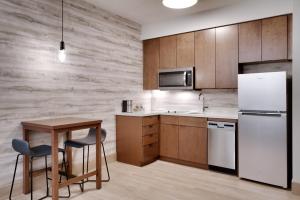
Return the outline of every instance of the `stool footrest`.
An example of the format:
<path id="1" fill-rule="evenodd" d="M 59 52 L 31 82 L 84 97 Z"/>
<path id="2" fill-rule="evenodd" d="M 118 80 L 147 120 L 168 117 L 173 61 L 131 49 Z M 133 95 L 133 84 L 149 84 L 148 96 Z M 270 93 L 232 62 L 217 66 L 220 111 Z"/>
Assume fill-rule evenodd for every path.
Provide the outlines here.
<path id="1" fill-rule="evenodd" d="M 59 186 L 60 188 L 63 187 L 73 184 L 88 178 L 88 177 L 95 176 L 97 173 L 97 171 L 92 171 L 94 172 L 90 172 L 86 174 L 72 178 L 69 178 L 69 180 L 66 180 L 61 183 L 60 184 Z"/>

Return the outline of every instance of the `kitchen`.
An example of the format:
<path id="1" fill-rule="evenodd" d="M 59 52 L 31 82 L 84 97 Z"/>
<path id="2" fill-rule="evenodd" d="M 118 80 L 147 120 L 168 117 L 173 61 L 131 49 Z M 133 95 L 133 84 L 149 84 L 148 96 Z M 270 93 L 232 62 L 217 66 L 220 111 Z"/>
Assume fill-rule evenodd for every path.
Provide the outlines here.
<path id="1" fill-rule="evenodd" d="M 16 153 L 11 146 L 11 139 L 22 138 L 22 127 L 31 132 L 33 124 L 38 125 L 36 120 L 58 119 L 62 117 L 72 117 L 97 120 L 106 131 L 104 142 L 91 148 L 90 156 L 83 156 L 85 147 L 66 151 L 67 157 L 66 172 L 72 162 L 74 174 L 85 174 L 85 159 L 89 161 L 90 170 L 96 168 L 95 173 L 87 170 L 86 175 L 96 176 L 97 181 L 102 175 L 102 184 L 90 183 L 80 182 L 78 178 L 64 181 L 61 186 L 71 185 L 71 198 L 79 199 L 96 197 L 135 199 L 195 199 L 197 195 L 202 195 L 208 199 L 245 199 L 248 194 L 257 199 L 275 198 L 274 193 L 280 199 L 297 199 L 299 190 L 297 146 L 298 92 L 297 88 L 298 70 L 294 66 L 299 64 L 298 51 L 299 14 L 300 10 L 297 1 L 277 1 L 264 10 L 259 8 L 270 4 L 270 0 L 259 1 L 218 1 L 214 2 L 200 1 L 193 7 L 180 10 L 165 7 L 162 2 L 132 2 L 122 6 L 100 0 L 74 1 L 47 1 L 43 2 L 33 1 L 15 2 L 5 1 L 0 4 L 2 45 L 1 64 L 1 117 L 3 147 L 2 151 L 3 168 L 12 169 L 1 173 L 0 198 L 8 199 Z M 67 131 L 66 137 L 61 134 L 57 139 L 58 144 L 52 143 L 53 137 L 44 134 L 30 133 L 30 147 L 45 144 L 62 148 L 65 141 L 72 139 Z M 44 167 L 41 160 L 34 162 L 34 197 L 44 193 L 44 177 L 40 175 Z M 16 182 L 12 193 L 16 199 L 30 197 L 22 194 L 22 182 L 29 183 L 20 166 L 16 172 Z M 79 127 L 74 127 L 74 140 L 86 138 L 89 131 L 77 131 Z M 67 51 L 63 62 L 57 59 L 57 41 L 61 41 L 59 48 Z M 128 9 L 140 5 L 141 10 L 130 16 Z M 150 5 L 155 6 L 147 17 L 141 17 Z M 145 193 L 153 188 L 152 184 L 158 184 L 152 196 Z M 251 191 L 239 196 L 232 191 L 249 190 Z M 257 16 L 248 11 L 247 7 L 259 10 Z M 215 193 L 210 189 L 214 184 L 221 192 Z M 56 175 L 51 184 L 58 192 L 58 186 L 53 184 L 57 179 Z M 63 161 L 61 157 L 53 157 L 51 161 Z M 59 194 L 64 194 L 67 187 L 59 189 Z M 23 170 L 30 164 L 24 159 Z M 132 191 L 137 187 L 141 187 L 141 193 Z M 104 152 L 102 162 L 97 154 Z M 190 188 L 198 183 L 196 192 Z M 158 21 L 163 16 L 167 21 Z M 102 173 L 97 171 L 102 164 Z M 122 188 L 131 191 L 128 195 Z M 29 188 L 25 188 L 25 193 L 29 193 Z M 195 12 L 199 15 L 187 15 Z M 51 171 L 58 171 L 55 166 Z M 229 184 L 222 186 L 221 182 Z M 235 188 L 228 188 L 240 184 Z M 137 18 L 142 19 L 136 23 Z"/>

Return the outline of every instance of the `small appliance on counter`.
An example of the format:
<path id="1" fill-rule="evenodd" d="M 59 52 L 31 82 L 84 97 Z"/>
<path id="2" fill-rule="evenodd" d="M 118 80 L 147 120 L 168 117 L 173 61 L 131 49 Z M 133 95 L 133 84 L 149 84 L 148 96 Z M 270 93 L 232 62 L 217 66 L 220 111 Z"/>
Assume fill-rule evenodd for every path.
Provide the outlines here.
<path id="1" fill-rule="evenodd" d="M 122 112 L 132 113 L 133 104 L 133 100 L 123 100 L 122 103 Z"/>

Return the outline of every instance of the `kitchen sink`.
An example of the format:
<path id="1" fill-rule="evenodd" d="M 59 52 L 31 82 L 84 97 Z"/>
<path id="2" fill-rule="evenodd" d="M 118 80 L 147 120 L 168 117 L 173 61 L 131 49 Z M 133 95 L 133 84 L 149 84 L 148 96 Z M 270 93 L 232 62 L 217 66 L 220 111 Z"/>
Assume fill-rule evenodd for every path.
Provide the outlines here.
<path id="1" fill-rule="evenodd" d="M 199 114 L 203 114 L 203 112 L 187 112 L 187 114 L 195 114 L 195 115 Z"/>
<path id="2" fill-rule="evenodd" d="M 203 112 L 189 111 L 168 111 L 167 113 L 182 114 L 195 114 L 195 115 L 199 114 L 203 114 Z"/>

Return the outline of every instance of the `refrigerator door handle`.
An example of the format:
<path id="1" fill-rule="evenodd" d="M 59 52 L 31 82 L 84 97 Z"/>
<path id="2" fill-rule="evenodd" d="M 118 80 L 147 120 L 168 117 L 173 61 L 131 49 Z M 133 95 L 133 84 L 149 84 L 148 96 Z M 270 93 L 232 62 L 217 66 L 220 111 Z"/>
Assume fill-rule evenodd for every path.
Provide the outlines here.
<path id="1" fill-rule="evenodd" d="M 280 117 L 283 115 L 280 113 L 266 113 L 252 112 L 243 112 L 240 114 L 244 115 L 248 115 L 259 116 L 265 116 L 276 117 Z"/>

